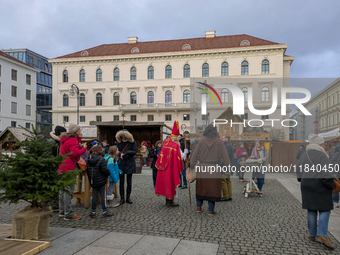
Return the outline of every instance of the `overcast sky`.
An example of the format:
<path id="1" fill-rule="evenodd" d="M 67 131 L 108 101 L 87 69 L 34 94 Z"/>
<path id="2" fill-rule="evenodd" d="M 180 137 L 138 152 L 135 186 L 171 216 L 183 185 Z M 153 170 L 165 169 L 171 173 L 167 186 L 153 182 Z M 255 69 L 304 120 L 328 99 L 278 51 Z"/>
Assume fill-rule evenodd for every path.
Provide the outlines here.
<path id="1" fill-rule="evenodd" d="M 295 0 L 250 0 L 246 1 L 238 0 L 209 1 L 193 0 L 174 0 L 170 1 L 154 0 L 99 0 L 1 0 L 0 9 L 0 49 L 19 48 L 28 48 L 50 58 L 56 57 L 103 44 L 127 42 L 127 36 L 137 36 L 142 41 L 205 37 L 205 30 L 216 30 L 217 36 L 240 34 L 247 34 L 280 43 L 289 44 L 286 54 L 296 57 L 291 67 L 291 77 L 326 78 L 334 78 L 339 77 L 340 39 L 339 29 L 340 25 L 340 1 L 334 0 L 307 0 L 303 1 Z"/>

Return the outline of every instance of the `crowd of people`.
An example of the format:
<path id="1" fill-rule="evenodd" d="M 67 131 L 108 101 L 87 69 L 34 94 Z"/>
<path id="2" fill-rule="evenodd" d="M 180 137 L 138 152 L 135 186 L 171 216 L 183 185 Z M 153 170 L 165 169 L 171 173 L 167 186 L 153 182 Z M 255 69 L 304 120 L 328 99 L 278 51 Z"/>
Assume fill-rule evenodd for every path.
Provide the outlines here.
<path id="1" fill-rule="evenodd" d="M 153 146 L 146 142 L 142 142 L 139 151 L 132 134 L 128 130 L 124 129 L 116 133 L 116 145 L 111 146 L 105 141 L 95 140 L 88 152 L 85 144 L 81 143 L 80 128 L 77 124 L 70 124 L 68 132 L 62 126 L 57 126 L 51 136 L 55 144 L 52 153 L 57 156 L 58 154 L 67 155 L 58 170 L 60 174 L 79 168 L 80 162 L 86 162 L 86 169 L 92 189 L 92 204 L 90 217 L 96 217 L 96 211 L 98 195 L 99 193 L 103 212 L 102 217 L 110 217 L 114 215 L 107 207 L 114 207 L 127 203 L 131 205 L 132 177 L 136 170 L 135 155 L 140 151 L 144 159 L 144 165 L 148 164 L 146 158 L 151 157 L 152 181 L 155 190 L 155 194 L 166 198 L 165 205 L 172 207 L 180 206 L 174 200 L 178 194 L 178 188 L 186 189 L 188 182 L 186 176 L 187 168 L 193 170 L 195 165 L 204 166 L 216 165 L 240 167 L 241 162 L 247 159 L 256 159 L 267 165 L 269 153 L 260 140 L 254 142 L 254 146 L 249 154 L 243 142 L 239 142 L 237 146 L 231 144 L 229 135 L 224 135 L 220 138 L 216 128 L 211 125 L 207 126 L 201 139 L 188 150 L 187 145 L 179 131 L 178 122 L 175 121 L 171 136 L 167 137 L 163 142 L 159 140 Z M 318 172 L 310 171 L 297 172 L 297 180 L 301 182 L 302 208 L 307 210 L 307 222 L 310 240 L 319 242 L 331 249 L 335 248 L 327 238 L 328 224 L 331 210 L 335 207 L 339 207 L 339 194 L 332 194 L 337 176 L 329 171 Z M 231 173 L 196 172 L 196 198 L 197 212 L 201 214 L 203 202 L 208 201 L 208 216 L 216 215 L 215 202 L 232 201 L 232 192 Z M 296 167 L 307 166 L 311 167 L 317 165 L 327 168 L 330 164 L 340 164 L 340 145 L 334 148 L 331 159 L 324 149 L 325 140 L 317 135 L 311 133 L 307 147 L 301 145 L 297 155 L 298 162 Z M 71 201 L 74 187 L 59 191 L 59 216 L 67 220 L 79 220 L 82 216 L 75 215 L 71 205 Z M 257 179 L 258 189 L 262 191 L 264 182 L 265 174 L 260 172 L 253 172 L 252 178 Z M 120 203 L 113 203 L 113 192 L 115 185 L 119 182 Z M 245 182 L 244 173 L 237 171 L 239 182 Z M 106 194 L 106 185 L 109 181 L 108 194 Z M 126 192 L 125 191 L 125 178 L 127 183 Z M 319 220 L 317 225 L 317 215 L 319 215 Z M 262 192 L 258 194 L 262 197 Z"/>

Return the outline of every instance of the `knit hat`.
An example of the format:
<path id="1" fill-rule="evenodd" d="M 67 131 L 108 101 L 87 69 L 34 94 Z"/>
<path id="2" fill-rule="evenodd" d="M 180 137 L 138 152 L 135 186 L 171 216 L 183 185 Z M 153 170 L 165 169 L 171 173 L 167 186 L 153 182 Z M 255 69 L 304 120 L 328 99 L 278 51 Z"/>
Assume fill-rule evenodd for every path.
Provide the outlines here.
<path id="1" fill-rule="evenodd" d="M 244 143 L 243 142 L 239 142 L 239 146 L 244 145 Z"/>
<path id="2" fill-rule="evenodd" d="M 80 126 L 73 123 L 70 123 L 69 127 L 69 131 L 70 133 L 74 133 L 78 131 L 79 129 L 80 131 Z"/>
<path id="3" fill-rule="evenodd" d="M 313 134 L 311 134 L 308 136 L 309 144 L 315 144 L 320 145 L 324 143 L 326 141 L 323 138 L 317 135 L 312 133 Z"/>
<path id="4" fill-rule="evenodd" d="M 68 132 L 67 131 L 64 127 L 57 125 L 55 128 L 55 135 L 58 136 L 62 133 L 64 132 Z"/>
<path id="5" fill-rule="evenodd" d="M 103 147 L 96 141 L 95 140 L 92 144 L 92 148 L 91 149 L 93 153 L 103 153 Z"/>

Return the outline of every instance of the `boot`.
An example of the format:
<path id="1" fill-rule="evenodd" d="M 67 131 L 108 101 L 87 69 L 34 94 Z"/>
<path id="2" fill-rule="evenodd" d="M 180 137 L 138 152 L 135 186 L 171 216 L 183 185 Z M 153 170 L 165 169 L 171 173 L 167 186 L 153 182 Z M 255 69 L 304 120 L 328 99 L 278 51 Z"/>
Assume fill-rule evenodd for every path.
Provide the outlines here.
<path id="1" fill-rule="evenodd" d="M 328 248 L 334 250 L 335 248 L 336 247 L 332 245 L 326 237 L 321 236 L 317 236 L 315 240 L 320 243 L 321 243 Z"/>
<path id="2" fill-rule="evenodd" d="M 132 200 L 130 198 L 131 191 L 131 187 L 129 184 L 127 187 L 127 194 L 126 203 L 133 204 Z"/>
<path id="3" fill-rule="evenodd" d="M 173 202 L 173 199 L 167 199 L 166 197 L 166 206 L 174 207 L 178 207 L 180 205 L 178 204 Z"/>
<path id="4" fill-rule="evenodd" d="M 121 199 L 119 204 L 121 205 L 125 203 L 124 195 L 121 195 Z"/>

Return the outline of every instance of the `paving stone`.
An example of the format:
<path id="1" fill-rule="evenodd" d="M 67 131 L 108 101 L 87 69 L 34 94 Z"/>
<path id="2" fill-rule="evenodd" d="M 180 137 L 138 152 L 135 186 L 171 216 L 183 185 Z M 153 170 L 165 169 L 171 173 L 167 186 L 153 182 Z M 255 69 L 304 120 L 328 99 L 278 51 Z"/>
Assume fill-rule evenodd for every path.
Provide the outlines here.
<path id="1" fill-rule="evenodd" d="M 129 234 L 123 233 L 111 232 L 104 236 L 99 239 L 90 245 L 94 246 L 112 248 L 122 250 L 127 250 L 131 248 L 134 245 L 143 237 L 143 235 Z"/>
<path id="2" fill-rule="evenodd" d="M 63 228 L 51 227 L 50 226 L 49 231 L 51 234 L 51 236 L 43 240 L 46 241 L 52 241 L 60 237 L 73 231 L 75 231 L 75 229 L 73 228 Z"/>
<path id="3" fill-rule="evenodd" d="M 216 254 L 218 250 L 218 244 L 205 243 L 192 241 L 182 240 L 177 246 L 175 250 L 173 251 L 172 255 L 192 254 L 203 255 L 207 255 Z"/>
<path id="4" fill-rule="evenodd" d="M 91 245 L 86 247 L 80 251 L 74 254 L 77 255 L 95 255 L 93 254 L 100 255 L 122 255 L 127 251 L 125 250 L 114 249 L 112 248 L 103 247 L 91 246 Z"/>

